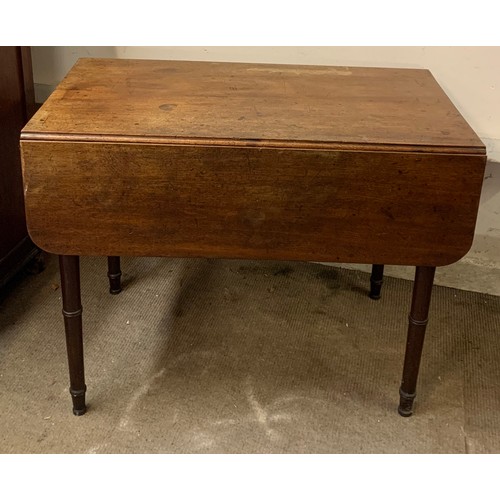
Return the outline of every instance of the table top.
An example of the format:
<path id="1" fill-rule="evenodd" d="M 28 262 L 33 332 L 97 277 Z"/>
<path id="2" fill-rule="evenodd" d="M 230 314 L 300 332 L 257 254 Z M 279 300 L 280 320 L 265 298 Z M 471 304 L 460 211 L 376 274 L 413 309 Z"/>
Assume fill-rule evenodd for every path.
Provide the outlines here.
<path id="1" fill-rule="evenodd" d="M 284 148 L 314 148 L 344 150 L 371 150 L 410 151 L 485 154 L 484 145 L 457 110 L 428 70 L 418 69 L 343 67 L 112 59 L 89 59 L 79 60 L 23 131 L 22 138 L 28 140 L 186 144 L 192 145 L 273 146 Z"/>

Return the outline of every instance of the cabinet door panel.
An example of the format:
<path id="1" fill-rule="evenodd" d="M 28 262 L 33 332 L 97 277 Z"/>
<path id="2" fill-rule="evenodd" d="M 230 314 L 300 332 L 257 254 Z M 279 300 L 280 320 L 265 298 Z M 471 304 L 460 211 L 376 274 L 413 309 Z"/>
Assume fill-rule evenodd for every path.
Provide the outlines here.
<path id="1" fill-rule="evenodd" d="M 30 54 L 28 48 L 2 46 L 0 50 L 0 285 L 22 265 L 29 257 L 35 248 L 28 236 L 26 227 L 19 140 L 20 131 L 33 111 L 34 104 Z"/>

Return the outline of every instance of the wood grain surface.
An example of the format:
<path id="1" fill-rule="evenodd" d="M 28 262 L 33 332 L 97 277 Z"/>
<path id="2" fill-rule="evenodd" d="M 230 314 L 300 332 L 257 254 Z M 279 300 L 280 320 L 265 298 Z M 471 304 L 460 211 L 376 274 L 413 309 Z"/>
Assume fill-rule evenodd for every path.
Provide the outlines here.
<path id="1" fill-rule="evenodd" d="M 29 232 L 36 244 L 53 254 L 187 256 L 353 262 L 419 265 L 444 265 L 456 261 L 468 251 L 472 241 L 484 169 L 484 157 L 477 155 L 459 155 L 261 148 L 182 146 L 104 143 L 23 141 L 24 177 Z"/>
<path id="2" fill-rule="evenodd" d="M 0 53 L 0 288 L 36 255 L 38 251 L 30 240 L 27 233 L 21 169 L 21 163 L 19 143 L 19 135 L 21 130 L 33 113 L 34 101 L 32 73 L 29 47 L 8 46 L 0 46 Z"/>
<path id="3" fill-rule="evenodd" d="M 485 154 L 484 146 L 427 70 L 411 69 L 278 65 L 203 62 L 102 59 L 80 59 L 23 131 L 23 139 L 137 142 L 180 144 L 293 147 L 300 148 L 412 151 Z"/>
<path id="4" fill-rule="evenodd" d="M 417 269 L 399 410 L 401 415 L 411 415 L 435 266 L 450 264 L 465 255 L 472 243 L 486 159 L 484 146 L 445 95 L 428 71 L 420 70 L 87 59 L 80 60 L 23 131 L 21 145 L 28 230 L 35 243 L 48 252 L 59 254 L 72 396 L 76 416 L 85 413 L 85 399 L 78 255 L 203 257 L 374 263 L 416 265 Z M 119 276 L 116 257 L 110 260 L 110 277 Z"/>

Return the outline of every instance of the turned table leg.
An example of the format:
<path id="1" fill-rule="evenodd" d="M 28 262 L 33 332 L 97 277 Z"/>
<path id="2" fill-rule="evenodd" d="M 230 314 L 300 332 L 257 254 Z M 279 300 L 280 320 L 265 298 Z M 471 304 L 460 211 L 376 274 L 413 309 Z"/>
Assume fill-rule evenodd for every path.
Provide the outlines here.
<path id="1" fill-rule="evenodd" d="M 401 416 L 407 417 L 412 415 L 413 402 L 416 395 L 416 387 L 420 362 L 428 317 L 429 308 L 434 277 L 435 271 L 435 267 L 417 267 L 416 269 L 411 309 L 410 315 L 402 381 L 400 389 L 400 403 L 398 411 Z"/>
<path id="2" fill-rule="evenodd" d="M 120 261 L 120 257 L 114 256 L 108 256 L 108 275 L 110 287 L 110 294 L 117 294 L 122 291 L 121 284 L 121 276 Z"/>
<path id="3" fill-rule="evenodd" d="M 63 312 L 65 328 L 70 380 L 70 392 L 73 403 L 73 413 L 78 416 L 84 414 L 86 410 L 85 397 L 86 388 L 84 374 L 83 342 L 82 335 L 82 309 L 80 291 L 80 280 L 79 257 L 60 255 L 59 259 L 63 307 Z"/>
<path id="4" fill-rule="evenodd" d="M 369 297 L 375 300 L 380 299 L 381 295 L 381 289 L 383 281 L 384 265 L 374 264 L 372 267 L 372 271 L 370 281 L 370 290 Z"/>

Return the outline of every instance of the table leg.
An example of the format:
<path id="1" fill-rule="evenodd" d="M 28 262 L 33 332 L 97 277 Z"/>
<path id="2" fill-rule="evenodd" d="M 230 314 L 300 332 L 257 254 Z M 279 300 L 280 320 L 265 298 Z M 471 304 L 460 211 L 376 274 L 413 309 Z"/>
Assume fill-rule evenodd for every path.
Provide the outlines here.
<path id="1" fill-rule="evenodd" d="M 64 320 L 70 379 L 70 392 L 73 403 L 73 413 L 78 416 L 84 414 L 86 410 L 85 399 L 86 388 L 84 374 L 83 342 L 82 335 L 82 310 L 80 290 L 80 280 L 79 257 L 60 255 L 59 259 L 61 282 Z"/>
<path id="2" fill-rule="evenodd" d="M 412 408 L 416 393 L 416 387 L 420 362 L 428 317 L 429 308 L 434 277 L 435 271 L 435 267 L 426 267 L 422 266 L 416 268 L 411 309 L 409 317 L 409 323 L 402 381 L 400 389 L 400 402 L 398 411 L 401 416 L 407 417 L 411 416 L 413 412 Z"/>
<path id="3" fill-rule="evenodd" d="M 372 267 L 372 271 L 370 281 L 370 290 L 369 297 L 375 300 L 380 299 L 381 295 L 381 289 L 383 281 L 384 265 L 374 264 Z"/>
<path id="4" fill-rule="evenodd" d="M 121 284 L 121 276 L 120 261 L 120 257 L 114 256 L 108 256 L 108 275 L 110 286 L 110 294 L 117 294 L 122 291 Z"/>

